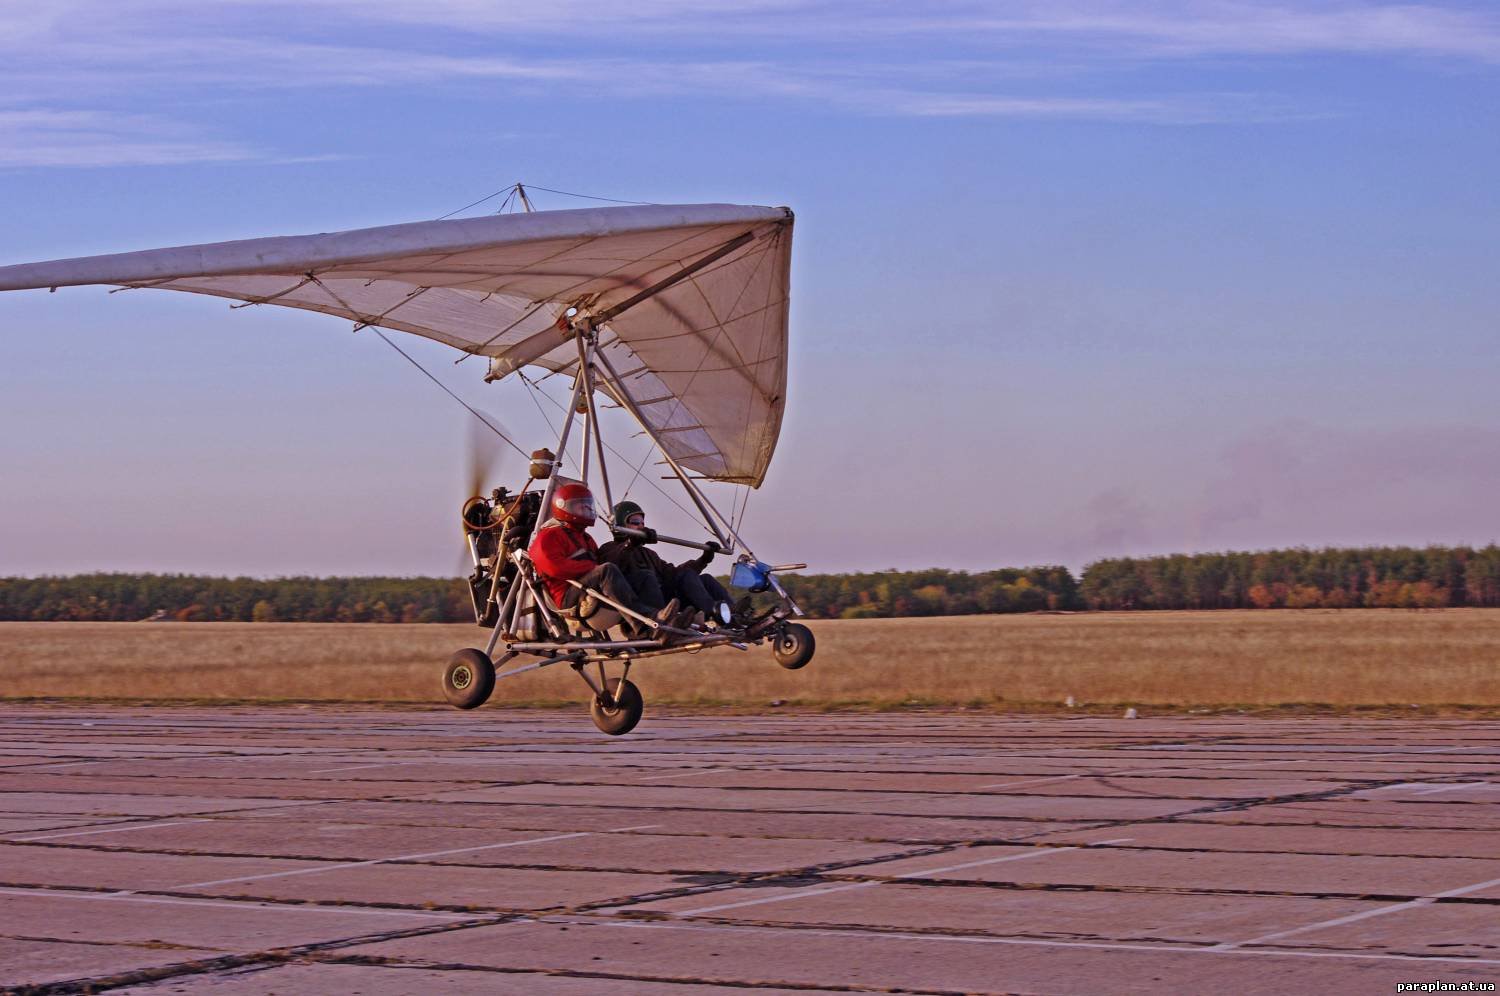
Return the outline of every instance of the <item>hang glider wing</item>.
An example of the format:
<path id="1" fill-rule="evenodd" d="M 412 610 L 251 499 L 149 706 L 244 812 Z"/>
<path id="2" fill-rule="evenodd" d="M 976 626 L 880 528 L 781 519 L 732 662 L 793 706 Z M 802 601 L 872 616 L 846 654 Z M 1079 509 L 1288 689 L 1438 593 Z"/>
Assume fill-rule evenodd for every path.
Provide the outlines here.
<path id="1" fill-rule="evenodd" d="M 529 213 L 415 223 L 333 233 L 236 241 L 0 267 L 0 291 L 95 284 L 182 291 L 323 312 L 359 323 L 416 334 L 489 359 L 488 380 L 531 366 L 565 372 L 577 361 L 577 349 L 557 323 L 569 307 L 599 317 L 600 348 L 620 376 L 620 385 L 675 461 L 707 477 L 758 486 L 763 480 L 779 434 L 786 382 L 789 273 L 793 219 L 788 209 L 726 205 L 653 205 Z"/>

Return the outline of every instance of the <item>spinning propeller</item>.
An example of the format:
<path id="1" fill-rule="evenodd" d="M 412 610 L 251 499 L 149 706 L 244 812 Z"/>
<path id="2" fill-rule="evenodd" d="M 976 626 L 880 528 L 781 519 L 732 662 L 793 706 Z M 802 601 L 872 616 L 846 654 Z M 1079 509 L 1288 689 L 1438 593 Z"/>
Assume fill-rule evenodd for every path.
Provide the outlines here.
<path id="1" fill-rule="evenodd" d="M 477 496 L 487 497 L 496 485 L 496 479 L 507 446 L 506 439 L 510 434 L 505 426 L 492 414 L 486 412 L 482 414 L 488 424 L 481 423 L 478 419 L 470 421 L 467 460 L 467 488 L 465 498 Z"/>
<path id="2" fill-rule="evenodd" d="M 488 501 L 503 475 L 502 468 L 509 445 L 506 440 L 511 436 L 507 427 L 489 412 L 482 412 L 483 421 L 477 418 L 468 421 L 465 486 L 463 497 L 465 516 L 475 497 Z M 467 546 L 459 556 L 458 574 L 467 575 L 474 569 Z"/>

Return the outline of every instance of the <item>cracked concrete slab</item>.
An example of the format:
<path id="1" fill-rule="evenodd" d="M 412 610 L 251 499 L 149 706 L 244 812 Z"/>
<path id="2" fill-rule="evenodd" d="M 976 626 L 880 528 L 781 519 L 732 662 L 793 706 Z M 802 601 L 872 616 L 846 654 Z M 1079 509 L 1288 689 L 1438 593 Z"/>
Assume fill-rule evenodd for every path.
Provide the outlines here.
<path id="1" fill-rule="evenodd" d="M 210 951 L 160 944 L 115 944 L 66 941 L 43 937 L 20 937 L 0 932 L 0 983 L 9 986 L 19 983 L 38 985 L 148 970 L 214 954 Z"/>
<path id="2" fill-rule="evenodd" d="M 1500 861 L 1470 858 L 1406 857 L 1295 854 L 1162 851 L 1138 847 L 1132 837 L 1127 843 L 1077 848 L 1037 846 L 1026 854 L 1036 860 L 991 861 L 996 858 L 1017 856 L 1014 848 L 971 847 L 954 860 L 972 865 L 926 875 L 924 869 L 954 862 L 913 859 L 862 864 L 857 870 L 860 875 L 888 877 L 909 874 L 923 877 L 1003 883 L 1035 883 L 1122 888 L 1193 889 L 1210 880 L 1217 890 L 1310 895 L 1421 895 L 1500 877 Z"/>
<path id="3" fill-rule="evenodd" d="M 856 986 L 987 993 L 1010 992 L 1144 993 L 1225 991 L 1272 993 L 1326 988 L 1337 991 L 1373 991 L 1397 979 L 1430 979 L 1434 973 L 1485 981 L 1500 980 L 1500 962 L 1437 965 L 1427 959 L 1331 958 L 1243 951 L 1210 952 L 1207 948 L 1148 942 L 1063 941 L 1031 937 L 998 938 L 950 935 L 686 923 L 520 923 L 455 931 L 425 940 L 390 941 L 353 949 L 360 953 L 478 963 L 501 961 L 513 966 L 543 970 L 578 964 L 581 951 L 618 971 L 657 978 L 726 980 L 739 985 L 814 985 L 832 978 Z"/>
<path id="4" fill-rule="evenodd" d="M 379 965 L 315 962 L 267 967 L 259 966 L 206 976 L 181 977 L 114 990 L 121 994 L 213 993 L 217 996 L 264 996 L 268 994 L 340 993 L 377 994 L 408 994 L 417 989 L 453 996 L 535 996 L 540 992 L 552 996 L 590 996 L 612 990 L 647 996 L 723 996 L 725 989 L 715 984 L 651 982 L 637 977 L 612 975 L 604 970 L 570 976 L 556 973 L 502 971 L 486 968 L 446 968 L 423 965 Z M 848 991 L 800 988 L 794 989 L 756 988 L 756 996 L 804 996 L 808 993 Z"/>
<path id="5" fill-rule="evenodd" d="M 1058 940 L 1171 941 L 1187 944 L 1214 944 L 1271 932 L 1284 924 L 1359 913 L 1388 904 L 1366 900 L 1330 900 L 1308 897 L 1151 893 L 1092 890 L 1027 888 L 998 894 L 993 889 L 933 887 L 912 882 L 886 882 L 877 887 L 839 890 L 837 884 L 811 887 L 765 888 L 716 893 L 708 900 L 699 895 L 634 905 L 620 913 L 636 917 L 678 916 L 693 910 L 716 906 L 729 907 L 698 915 L 698 919 L 728 922 L 834 927 L 856 927 L 1047 938 Z"/>
<path id="6" fill-rule="evenodd" d="M 265 991 L 659 993 L 876 989 L 982 992 L 1392 990 L 1396 981 L 1500 980 L 1500 722 L 1427 720 L 1009 717 L 963 712 L 747 716 L 652 712 L 638 734 L 611 741 L 574 713 L 335 706 L 217 709 L 32 705 L 0 707 L 0 989 L 36 984 L 142 992 Z"/>

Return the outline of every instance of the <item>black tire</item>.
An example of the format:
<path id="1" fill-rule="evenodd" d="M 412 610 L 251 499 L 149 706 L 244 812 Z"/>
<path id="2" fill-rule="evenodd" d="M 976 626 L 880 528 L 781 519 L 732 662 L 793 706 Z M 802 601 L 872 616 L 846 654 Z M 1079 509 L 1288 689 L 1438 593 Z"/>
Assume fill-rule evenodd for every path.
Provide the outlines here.
<path id="1" fill-rule="evenodd" d="M 807 626 L 797 623 L 787 623 L 777 634 L 773 643 L 773 654 L 778 664 L 788 670 L 797 670 L 809 663 L 815 653 L 816 643 L 813 633 Z"/>
<path id="2" fill-rule="evenodd" d="M 444 672 L 443 683 L 444 694 L 448 702 L 457 708 L 467 710 L 479 707 L 491 696 L 495 682 L 495 670 L 489 657 L 482 651 L 475 649 L 463 649 L 452 655 Z"/>
<path id="3" fill-rule="evenodd" d="M 614 736 L 624 735 L 634 729 L 643 715 L 644 703 L 640 692 L 635 684 L 626 679 L 613 678 L 606 681 L 606 688 L 613 699 L 613 706 L 607 707 L 597 696 L 590 705 L 590 712 L 592 720 L 598 729 L 607 734 Z"/>

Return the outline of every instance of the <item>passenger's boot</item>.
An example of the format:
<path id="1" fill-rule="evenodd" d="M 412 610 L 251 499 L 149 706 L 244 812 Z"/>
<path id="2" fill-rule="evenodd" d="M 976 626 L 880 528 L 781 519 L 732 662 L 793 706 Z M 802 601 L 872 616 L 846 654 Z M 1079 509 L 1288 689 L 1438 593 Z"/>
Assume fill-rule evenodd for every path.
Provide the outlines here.
<path id="1" fill-rule="evenodd" d="M 753 599 L 749 594 L 741 598 L 733 607 L 733 624 L 739 626 L 747 626 L 752 621 L 753 605 Z"/>

